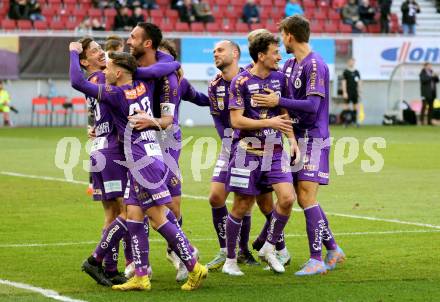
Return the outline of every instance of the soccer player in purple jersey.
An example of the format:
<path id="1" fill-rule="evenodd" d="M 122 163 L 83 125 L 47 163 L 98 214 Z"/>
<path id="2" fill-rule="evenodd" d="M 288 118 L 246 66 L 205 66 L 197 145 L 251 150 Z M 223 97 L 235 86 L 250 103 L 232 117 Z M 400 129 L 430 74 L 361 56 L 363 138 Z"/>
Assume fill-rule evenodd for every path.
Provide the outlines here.
<path id="1" fill-rule="evenodd" d="M 211 181 L 211 187 L 209 199 L 212 210 L 213 223 L 218 239 L 220 250 L 213 260 L 206 264 L 209 270 L 214 271 L 222 268 L 226 260 L 226 235 L 225 230 L 228 213 L 226 205 L 226 201 L 228 194 L 225 187 L 227 175 L 227 169 L 231 155 L 231 149 L 234 149 L 231 137 L 232 131 L 230 122 L 229 105 L 230 85 L 233 78 L 245 69 L 239 68 L 238 63 L 240 56 L 240 49 L 237 44 L 229 40 L 224 40 L 217 43 L 214 48 L 214 60 L 217 68 L 221 71 L 211 83 L 208 88 L 208 93 L 210 100 L 210 108 L 217 131 L 222 141 L 222 146 Z M 251 211 L 244 215 L 239 237 L 239 252 L 237 258 L 237 262 L 249 265 L 259 265 L 248 248 L 249 236 L 251 225 Z M 272 189 L 263 192 L 257 196 L 257 202 L 261 210 L 265 214 L 270 214 L 272 206 Z M 270 210 L 264 210 L 270 205 Z"/>
<path id="2" fill-rule="evenodd" d="M 289 139 L 292 155 L 297 154 L 298 150 L 291 123 L 286 111 L 279 107 L 271 108 L 258 108 L 253 100 L 253 95 L 261 92 L 268 87 L 283 96 L 288 96 L 286 77 L 278 71 L 278 63 L 281 59 L 278 44 L 278 39 L 272 35 L 262 35 L 255 38 L 249 46 L 249 52 L 255 64 L 250 70 L 246 70 L 238 74 L 231 82 L 230 98 L 229 103 L 231 122 L 234 131 L 234 136 L 238 141 L 233 151 L 233 155 L 229 165 L 226 186 L 227 191 L 234 192 L 234 200 L 232 209 L 228 216 L 226 226 L 227 258 L 222 270 L 226 274 L 237 276 L 243 275 L 237 264 L 235 248 L 244 215 L 250 210 L 254 202 L 254 197 L 259 194 L 268 187 L 272 186 L 278 199 L 271 220 L 266 241 L 259 252 L 259 256 L 268 263 L 272 270 L 278 273 L 283 273 L 285 269 L 276 256 L 275 245 L 288 221 L 295 196 L 287 156 L 283 150 L 281 132 L 285 133 Z"/>
<path id="3" fill-rule="evenodd" d="M 180 208 L 181 200 L 181 189 L 180 172 L 178 164 L 178 160 L 180 156 L 181 142 L 181 132 L 178 123 L 178 113 L 180 101 L 179 79 L 177 73 L 172 73 L 159 79 L 156 84 L 156 91 L 153 102 L 153 112 L 156 118 L 152 119 L 149 115 L 141 111 L 136 111 L 138 114 L 129 118 L 135 129 L 144 129 L 148 127 L 159 125 L 161 129 L 167 129 L 165 138 L 162 142 L 162 146 L 168 171 L 167 185 L 172 197 L 172 202 L 167 205 L 170 210 L 167 215 L 169 221 L 173 221 L 180 229 L 183 221 Z M 156 62 L 156 53 L 162 39 L 162 32 L 157 26 L 151 23 L 140 23 L 131 31 L 127 44 L 130 48 L 130 53 L 137 59 L 139 66 L 149 66 Z M 173 261 L 173 264 L 177 269 L 176 281 L 182 281 L 187 277 L 186 267 L 172 255 L 172 251 L 168 248 L 167 255 L 167 259 Z M 199 252 L 195 249 L 191 251 L 197 259 Z M 160 108 L 160 113 L 156 112 L 155 108 Z"/>
<path id="4" fill-rule="evenodd" d="M 121 220 L 121 224 L 125 225 L 124 213 L 118 218 L 123 208 L 123 196 L 127 179 L 127 173 L 126 168 L 115 163 L 114 160 L 125 160 L 122 147 L 118 140 L 117 134 L 113 124 L 113 120 L 110 112 L 108 108 L 105 104 L 100 104 L 92 97 L 86 94 L 86 98 L 91 109 L 94 113 L 93 138 L 93 144 L 90 157 L 91 163 L 95 170 L 100 170 L 91 172 L 93 187 L 93 200 L 102 202 L 105 217 L 103 231 L 103 236 L 107 237 L 110 225 L 117 219 Z M 90 265 L 86 259 L 81 268 L 94 278 L 98 283 L 109 286 L 109 285 L 125 283 L 127 279 L 119 274 L 117 270 L 117 263 L 119 248 L 119 240 L 115 245 L 110 247 L 103 245 L 106 253 L 102 260 L 104 264 L 104 273 L 99 262 L 96 266 Z M 86 72 L 88 77 L 87 80 L 93 83 L 100 84 L 105 84 L 105 78 L 102 71 L 105 67 L 106 62 L 104 53 L 100 45 L 88 37 L 79 40 L 84 50 L 80 56 L 80 62 L 81 66 Z M 124 251 L 127 266 L 133 261 L 131 250 L 130 239 L 126 234 L 125 238 Z M 105 166 L 99 167 L 98 161 L 105 162 Z"/>
<path id="5" fill-rule="evenodd" d="M 318 274 L 334 269 L 337 263 L 344 261 L 345 255 L 341 248 L 337 245 L 329 226 L 327 218 L 322 208 L 317 201 L 319 185 L 327 185 L 329 180 L 329 128 L 328 124 L 329 118 L 329 71 L 327 66 L 320 56 L 312 51 L 308 43 L 310 34 L 309 22 L 301 16 L 292 16 L 283 20 L 280 25 L 282 39 L 288 53 L 292 53 L 296 57 L 290 59 L 285 63 L 283 71 L 288 78 L 289 88 L 294 98 L 286 98 L 280 97 L 275 93 L 257 95 L 253 97 L 259 106 L 267 107 L 280 106 L 287 109 L 293 119 L 295 134 L 300 145 L 303 155 L 301 170 L 293 172 L 294 185 L 299 204 L 303 208 L 306 221 L 306 228 L 309 242 L 310 258 L 303 267 L 296 275 L 300 276 Z M 325 261 L 321 259 L 322 245 L 323 243 L 327 250 Z"/>
<path id="6" fill-rule="evenodd" d="M 114 120 L 119 136 L 124 138 L 124 151 L 128 168 L 129 185 L 125 191 L 124 201 L 127 206 L 127 227 L 131 236 L 134 261 L 136 269 L 134 277 L 124 284 L 112 286 L 116 290 L 148 290 L 152 287 L 146 272 L 149 265 L 148 256 L 149 250 L 147 233 L 144 228 L 144 215 L 148 215 L 153 227 L 164 237 L 185 264 L 189 272 L 187 281 L 180 289 L 185 290 L 195 290 L 200 286 L 202 281 L 207 275 L 207 269 L 198 263 L 190 252 L 190 243 L 182 231 L 167 219 L 166 214 L 167 209 L 165 205 L 171 202 L 169 190 L 164 182 L 165 176 L 165 167 L 161 150 L 158 144 L 155 131 L 151 128 L 144 131 L 131 130 L 128 124 L 128 116 L 134 114 L 135 110 L 140 109 L 152 115 L 151 101 L 154 91 L 154 81 L 138 81 L 133 79 L 137 66 L 135 58 L 129 54 L 115 52 L 111 53 L 105 69 L 106 85 L 97 85 L 86 81 L 82 76 L 79 65 L 79 55 L 82 51 L 81 44 L 73 42 L 70 46 L 70 72 L 72 87 L 96 98 L 100 102 L 108 104 L 114 116 Z"/>
<path id="7" fill-rule="evenodd" d="M 260 250 L 266 240 L 268 230 L 274 208 L 274 204 L 272 196 L 272 188 L 270 188 L 270 193 L 259 195 L 256 200 L 261 212 L 265 215 L 266 221 L 258 236 L 252 243 L 253 248 L 258 251 Z M 284 231 L 279 240 L 276 244 L 277 257 L 282 264 L 286 266 L 290 264 L 291 258 L 290 254 L 287 249 L 285 244 L 284 235 Z M 256 29 L 249 33 L 247 38 L 249 45 L 257 36 L 264 35 L 272 35 L 272 33 L 266 29 Z M 254 66 L 254 62 L 252 62 L 245 67 L 246 70 L 250 70 Z M 268 269 L 271 267 L 267 267 L 264 269 Z M 238 261 L 241 258 L 237 257 Z M 259 198 L 260 196 L 265 198 Z"/>

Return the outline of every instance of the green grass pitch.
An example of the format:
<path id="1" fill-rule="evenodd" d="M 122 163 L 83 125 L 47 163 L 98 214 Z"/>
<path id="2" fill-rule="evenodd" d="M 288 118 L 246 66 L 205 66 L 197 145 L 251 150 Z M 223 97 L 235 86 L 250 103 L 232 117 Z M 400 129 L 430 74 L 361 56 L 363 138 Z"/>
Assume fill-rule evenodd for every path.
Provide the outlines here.
<path id="1" fill-rule="evenodd" d="M 212 272 L 200 290 L 189 293 L 181 292 L 172 267 L 165 259 L 165 243 L 156 232 L 152 232 L 150 257 L 154 273 L 151 292 L 136 292 L 120 293 L 100 286 L 79 270 L 81 263 L 92 251 L 101 231 L 103 216 L 100 203 L 92 202 L 86 194 L 84 185 L 37 178 L 10 176 L 11 172 L 29 176 L 64 178 L 63 171 L 55 166 L 55 151 L 57 143 L 62 137 L 77 137 L 81 142 L 82 148 L 79 162 L 73 173 L 75 180 L 87 181 L 87 174 L 82 168 L 82 163 L 87 157 L 84 147 L 86 141 L 84 129 L 57 128 L 51 129 L 33 128 L 0 129 L 0 278 L 56 291 L 61 295 L 89 302 L 136 301 L 386 301 L 440 301 L 440 130 L 436 128 L 416 127 L 363 127 L 359 129 L 332 128 L 330 132 L 337 142 L 342 136 L 358 138 L 360 154 L 357 159 L 344 167 L 344 175 L 336 175 L 333 165 L 335 158 L 331 157 L 331 184 L 320 191 L 319 200 L 327 212 L 331 227 L 338 242 L 347 254 L 347 261 L 325 276 L 298 278 L 292 275 L 306 259 L 308 252 L 303 214 L 295 210 L 285 231 L 287 245 L 293 257 L 292 263 L 284 275 L 275 275 L 258 267 L 244 267 L 245 276 L 236 278 Z M 202 264 L 207 262 L 219 251 L 211 221 L 211 213 L 208 201 L 183 198 L 184 229 L 190 239 L 200 250 Z M 183 128 L 184 137 L 194 137 L 183 151 L 180 163 L 184 177 L 183 190 L 185 194 L 207 197 L 212 167 L 201 172 L 201 182 L 195 181 L 190 170 L 193 145 L 197 138 L 205 136 L 216 137 L 213 127 L 199 128 Z M 365 140 L 370 137 L 383 137 L 386 141 L 386 149 L 377 149 L 384 159 L 384 167 L 379 173 L 366 173 L 361 170 L 361 161 L 370 159 L 363 149 Z M 35 292 L 0 284 L 0 301 L 55 301 Z M 258 209 L 254 207 L 251 241 L 259 231 L 264 220 Z M 380 220 L 367 220 L 360 217 L 374 217 Z M 121 254 L 120 270 L 124 262 Z M 344 217 L 339 213 L 357 217 Z"/>

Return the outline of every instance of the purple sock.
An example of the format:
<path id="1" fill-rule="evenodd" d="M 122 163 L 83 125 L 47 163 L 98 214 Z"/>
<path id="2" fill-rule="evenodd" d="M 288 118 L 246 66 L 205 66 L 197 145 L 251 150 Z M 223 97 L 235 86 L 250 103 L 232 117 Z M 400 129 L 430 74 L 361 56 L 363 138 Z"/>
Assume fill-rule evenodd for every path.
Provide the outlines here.
<path id="1" fill-rule="evenodd" d="M 278 240 L 275 245 L 276 250 L 279 251 L 283 250 L 286 247 L 284 237 L 284 232 L 282 232 L 279 239 Z"/>
<path id="2" fill-rule="evenodd" d="M 280 214 L 275 210 L 272 212 L 272 216 L 268 230 L 267 237 L 267 241 L 272 244 L 275 245 L 276 243 L 279 239 L 282 233 L 284 228 L 289 220 L 289 216 L 287 216 Z"/>
<path id="3" fill-rule="evenodd" d="M 273 211 L 265 215 L 266 219 L 266 221 L 256 240 L 260 242 L 262 245 L 266 241 L 267 237 L 268 230 L 272 216 Z"/>
<path id="4" fill-rule="evenodd" d="M 122 241 L 124 252 L 124 254 L 126 262 L 126 266 L 127 266 L 133 262 L 132 246 L 131 241 L 131 237 L 128 231 L 127 231 L 124 236 L 123 235 Z"/>
<path id="5" fill-rule="evenodd" d="M 131 236 L 132 248 L 133 261 L 135 265 L 135 274 L 138 276 L 143 276 L 147 275 L 147 271 L 149 264 L 149 240 L 144 226 L 144 222 L 139 221 L 127 220 L 127 225 L 129 232 Z"/>
<path id="6" fill-rule="evenodd" d="M 243 220 L 242 219 L 242 224 L 239 236 L 239 247 L 241 252 L 247 252 L 249 251 L 248 246 L 249 238 L 251 227 L 251 216 L 244 215 Z"/>
<path id="7" fill-rule="evenodd" d="M 229 214 L 227 219 L 226 226 L 226 238 L 227 254 L 227 258 L 232 259 L 236 258 L 236 250 L 235 252 L 236 245 L 240 231 L 242 223 L 242 219 L 235 218 L 230 214 Z"/>
<path id="8" fill-rule="evenodd" d="M 184 233 L 181 227 L 180 221 L 181 222 L 183 222 L 182 217 L 181 215 L 180 219 L 177 219 L 174 214 L 171 210 L 168 210 L 167 216 L 166 216 L 168 220 L 176 226 L 182 233 Z M 188 245 L 192 254 L 194 252 L 194 248 L 193 247 L 189 242 L 185 234 L 185 238 L 187 239 L 187 247 Z M 172 249 L 173 248 L 169 245 L 167 249 L 168 252 L 171 252 Z"/>
<path id="9" fill-rule="evenodd" d="M 304 211 L 306 222 L 306 227 L 308 239 L 309 243 L 310 257 L 319 261 L 322 261 L 321 253 L 322 251 L 322 235 L 324 227 L 324 220 L 322 219 L 321 212 L 318 205 L 315 205 L 308 208 L 304 209 Z"/>
<path id="10" fill-rule="evenodd" d="M 93 254 L 93 256 L 98 262 L 102 262 L 104 259 L 104 264 L 106 268 L 106 271 L 115 271 L 117 268 L 117 256 L 115 257 L 116 261 L 113 261 L 114 248 L 119 247 L 119 243 L 122 238 L 127 232 L 127 228 L 126 221 L 120 217 L 117 217 L 109 226 L 108 228 L 103 231 L 102 237 Z M 118 250 L 116 250 L 117 255 Z"/>
<path id="11" fill-rule="evenodd" d="M 179 257 L 185 265 L 188 271 L 192 271 L 197 261 L 192 255 L 192 248 L 188 240 L 183 232 L 174 224 L 168 221 L 161 225 L 157 230 L 167 241 L 169 245 L 172 249 Z"/>
<path id="12" fill-rule="evenodd" d="M 212 215 L 214 227 L 217 234 L 218 240 L 221 249 L 226 247 L 226 230 L 225 232 L 227 218 L 228 216 L 228 211 L 226 205 L 225 206 L 218 208 L 212 208 Z"/>
<path id="13" fill-rule="evenodd" d="M 321 216 L 324 221 L 324 227 L 322 237 L 322 243 L 323 243 L 327 250 L 336 250 L 337 246 L 333 235 L 331 229 L 330 229 L 328 220 L 321 206 L 319 205 L 318 204 L 321 214 Z"/>

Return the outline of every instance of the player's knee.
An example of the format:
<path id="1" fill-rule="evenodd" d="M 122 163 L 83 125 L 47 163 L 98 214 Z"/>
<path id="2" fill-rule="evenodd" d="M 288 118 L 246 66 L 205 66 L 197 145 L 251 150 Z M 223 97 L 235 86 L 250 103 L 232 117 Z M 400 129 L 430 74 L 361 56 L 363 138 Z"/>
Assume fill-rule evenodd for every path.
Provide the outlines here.
<path id="1" fill-rule="evenodd" d="M 260 210 L 263 214 L 267 214 L 271 212 L 273 209 L 273 202 L 272 200 L 260 199 L 257 198 L 257 204 Z"/>
<path id="2" fill-rule="evenodd" d="M 224 206 L 225 202 L 225 201 L 221 195 L 222 194 L 215 193 L 211 193 L 209 197 L 209 202 L 211 206 L 211 207 L 216 208 Z"/>
<path id="3" fill-rule="evenodd" d="M 282 194 L 279 198 L 278 203 L 279 207 L 285 211 L 290 211 L 296 199 L 294 194 Z"/>

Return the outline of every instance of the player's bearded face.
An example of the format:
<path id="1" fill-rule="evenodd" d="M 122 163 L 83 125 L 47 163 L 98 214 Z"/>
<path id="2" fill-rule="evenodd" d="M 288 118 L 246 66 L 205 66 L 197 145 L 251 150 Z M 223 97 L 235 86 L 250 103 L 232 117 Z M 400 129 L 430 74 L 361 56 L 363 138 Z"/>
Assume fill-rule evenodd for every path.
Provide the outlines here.
<path id="1" fill-rule="evenodd" d="M 233 60 L 233 53 L 231 48 L 220 44 L 220 45 L 215 48 L 214 51 L 214 61 L 217 68 L 222 71 L 223 69 L 232 64 Z"/>
<path id="2" fill-rule="evenodd" d="M 134 56 L 137 60 L 145 54 L 144 44 L 144 40 L 143 37 L 142 30 L 137 27 L 135 27 L 131 33 L 130 36 L 127 41 L 127 45 L 129 46 L 130 54 Z"/>
<path id="3" fill-rule="evenodd" d="M 290 45 L 290 34 L 286 34 L 283 30 L 281 33 L 282 40 L 285 47 L 286 51 L 288 54 L 293 53 L 293 50 L 291 46 Z"/>

